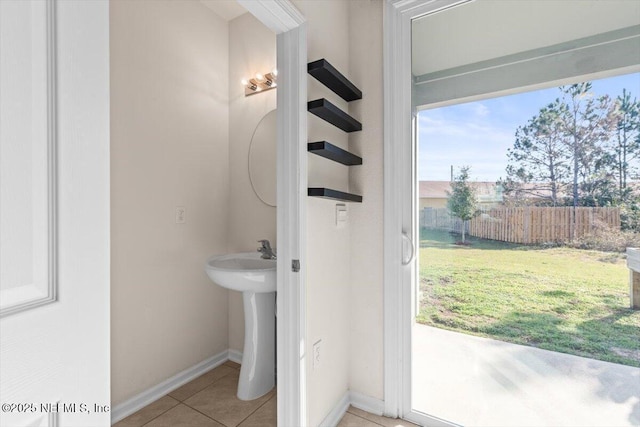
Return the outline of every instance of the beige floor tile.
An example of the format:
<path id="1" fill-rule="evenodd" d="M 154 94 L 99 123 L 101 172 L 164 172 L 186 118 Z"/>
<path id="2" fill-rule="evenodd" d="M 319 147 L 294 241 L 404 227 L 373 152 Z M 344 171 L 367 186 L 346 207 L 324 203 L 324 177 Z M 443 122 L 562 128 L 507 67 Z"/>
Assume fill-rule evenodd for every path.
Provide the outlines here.
<path id="1" fill-rule="evenodd" d="M 235 369 L 240 369 L 241 365 L 237 363 L 230 360 L 229 360 L 224 363 L 225 366 L 231 367 Z"/>
<path id="2" fill-rule="evenodd" d="M 165 396 L 143 408 L 137 412 L 125 418 L 114 425 L 113 427 L 140 427 L 146 423 L 164 413 L 179 404 L 179 401 L 169 396 Z"/>
<path id="3" fill-rule="evenodd" d="M 396 419 L 380 416 L 366 412 L 357 408 L 350 406 L 347 412 L 381 425 L 385 427 L 418 427 L 418 426 L 410 422 L 400 419 Z"/>
<path id="4" fill-rule="evenodd" d="M 351 413 L 347 412 L 343 417 L 339 423 L 337 427 L 380 427 L 380 425 L 368 420 L 355 415 Z"/>
<path id="5" fill-rule="evenodd" d="M 215 368 L 202 375 L 188 383 L 169 393 L 170 396 L 180 401 L 184 401 L 213 383 L 229 374 L 237 372 L 236 370 L 230 367 L 222 365 Z"/>
<path id="6" fill-rule="evenodd" d="M 252 414 L 244 421 L 238 427 L 277 427 L 277 397 L 273 396 L 271 399 Z"/>
<path id="7" fill-rule="evenodd" d="M 261 398 L 249 401 L 242 401 L 236 398 L 239 372 L 237 372 L 224 377 L 188 399 L 183 403 L 209 416 L 219 422 L 229 427 L 235 427 L 268 400 L 276 393 L 274 389 Z"/>
<path id="8" fill-rule="evenodd" d="M 179 404 L 173 408 L 156 418 L 143 427 L 224 427 L 223 425 L 188 407 L 183 404 Z"/>

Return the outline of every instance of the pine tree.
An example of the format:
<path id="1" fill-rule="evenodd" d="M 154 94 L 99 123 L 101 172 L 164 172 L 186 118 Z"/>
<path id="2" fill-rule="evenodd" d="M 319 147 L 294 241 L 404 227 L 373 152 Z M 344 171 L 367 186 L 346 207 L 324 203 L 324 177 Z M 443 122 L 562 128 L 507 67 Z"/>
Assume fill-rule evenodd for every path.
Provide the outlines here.
<path id="1" fill-rule="evenodd" d="M 525 125 L 518 127 L 515 134 L 516 138 L 513 148 L 509 149 L 507 155 L 509 162 L 506 170 L 507 174 L 506 180 L 500 182 L 505 192 L 520 198 L 530 196 L 547 199 L 549 204 L 553 206 L 560 204 L 562 192 L 566 185 L 570 170 L 568 166 L 569 157 L 563 142 L 561 128 L 559 101 L 545 107 Z"/>
<path id="2" fill-rule="evenodd" d="M 624 88 L 622 95 L 617 97 L 614 103 L 612 114 L 615 128 L 615 136 L 612 140 L 610 153 L 611 163 L 611 167 L 617 179 L 617 195 L 619 200 L 623 202 L 627 201 L 631 193 L 627 183 L 637 171 L 637 162 L 640 151 L 640 102 L 635 98 L 632 100 L 629 92 Z"/>
<path id="3" fill-rule="evenodd" d="M 575 208 L 581 204 L 592 205 L 594 197 L 600 187 L 607 184 L 606 175 L 603 179 L 604 165 L 602 159 L 605 155 L 603 147 L 611 132 L 611 125 L 608 120 L 610 100 L 608 96 L 594 98 L 590 91 L 592 86 L 589 81 L 569 86 L 560 87 L 563 97 L 560 101 L 560 116 L 562 133 L 569 158 L 572 177 L 571 186 L 571 194 L 572 204 Z"/>
<path id="4" fill-rule="evenodd" d="M 510 197 L 527 192 L 537 198 L 546 197 L 553 206 L 563 204 L 566 195 L 570 206 L 591 206 L 611 203 L 613 191 L 611 166 L 614 162 L 608 145 L 615 127 L 612 111 L 612 102 L 608 96 L 594 97 L 591 91 L 591 82 L 559 87 L 562 96 L 544 108 L 525 125 L 517 128 L 514 146 L 508 152 L 507 179 L 499 182 L 504 188 L 505 194 Z"/>

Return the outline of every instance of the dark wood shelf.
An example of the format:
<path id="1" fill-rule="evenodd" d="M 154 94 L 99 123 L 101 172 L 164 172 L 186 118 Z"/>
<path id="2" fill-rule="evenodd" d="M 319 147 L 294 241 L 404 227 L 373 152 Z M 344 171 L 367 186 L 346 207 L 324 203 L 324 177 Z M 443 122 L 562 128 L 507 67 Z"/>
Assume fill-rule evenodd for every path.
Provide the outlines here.
<path id="1" fill-rule="evenodd" d="M 339 128 L 346 132 L 362 131 L 362 124 L 336 106 L 324 98 L 319 99 L 308 102 L 308 111 L 317 116 Z"/>
<path id="2" fill-rule="evenodd" d="M 319 142 L 314 142 L 308 143 L 308 150 L 309 152 L 326 158 L 348 166 L 357 165 L 362 165 L 362 158 L 340 148 L 326 141 L 321 141 Z"/>
<path id="3" fill-rule="evenodd" d="M 348 202 L 362 202 L 362 196 L 354 194 L 339 191 L 326 188 L 308 188 L 308 196 L 324 198 Z"/>
<path id="4" fill-rule="evenodd" d="M 362 98 L 362 92 L 342 74 L 327 61 L 324 58 L 319 60 L 308 63 L 308 73 L 345 100 L 350 101 L 357 100 Z"/>

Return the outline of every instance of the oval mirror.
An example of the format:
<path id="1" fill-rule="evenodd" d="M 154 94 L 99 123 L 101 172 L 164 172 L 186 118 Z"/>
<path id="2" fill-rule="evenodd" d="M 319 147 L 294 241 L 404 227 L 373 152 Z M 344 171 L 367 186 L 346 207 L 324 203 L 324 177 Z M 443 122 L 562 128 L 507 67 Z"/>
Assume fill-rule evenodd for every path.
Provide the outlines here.
<path id="1" fill-rule="evenodd" d="M 277 198 L 276 185 L 276 178 L 277 174 L 276 167 L 277 141 L 277 121 L 276 110 L 272 110 L 264 116 L 256 127 L 250 144 L 248 165 L 250 181 L 254 192 L 262 202 L 270 206 L 275 207 Z"/>

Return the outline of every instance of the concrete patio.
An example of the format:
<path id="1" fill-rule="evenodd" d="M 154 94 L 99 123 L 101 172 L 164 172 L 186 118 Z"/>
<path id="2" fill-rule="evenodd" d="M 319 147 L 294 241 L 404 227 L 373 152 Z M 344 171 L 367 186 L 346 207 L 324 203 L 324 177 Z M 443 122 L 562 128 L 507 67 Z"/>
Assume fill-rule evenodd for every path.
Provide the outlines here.
<path id="1" fill-rule="evenodd" d="M 538 427 L 593 426 L 604 427 L 640 425 L 640 368 L 611 363 L 483 338 L 416 324 L 414 328 L 413 372 L 414 396 L 413 408 L 430 415 L 464 426 L 533 426 Z"/>

